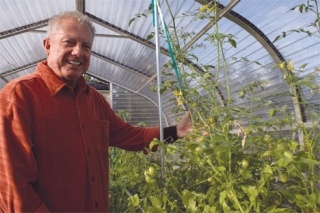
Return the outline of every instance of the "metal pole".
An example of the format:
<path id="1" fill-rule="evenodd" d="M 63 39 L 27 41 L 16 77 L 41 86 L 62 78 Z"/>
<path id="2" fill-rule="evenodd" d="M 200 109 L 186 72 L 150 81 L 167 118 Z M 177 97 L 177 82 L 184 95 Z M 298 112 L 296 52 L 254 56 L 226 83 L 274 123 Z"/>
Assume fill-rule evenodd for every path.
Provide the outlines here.
<path id="1" fill-rule="evenodd" d="M 113 109 L 114 108 L 113 103 L 113 83 L 109 83 L 109 94 L 110 100 L 109 98 L 111 108 Z"/>
<path id="2" fill-rule="evenodd" d="M 158 6 L 157 2 L 155 2 L 154 5 L 154 17 L 155 33 L 156 53 L 156 57 L 157 77 L 157 87 L 158 99 L 159 119 L 160 139 L 160 141 L 164 141 L 163 131 L 162 112 L 162 103 L 160 90 L 161 88 L 161 78 L 160 59 L 160 53 L 158 25 Z M 161 177 L 164 178 L 164 150 L 162 146 L 160 150 L 161 160 Z"/>

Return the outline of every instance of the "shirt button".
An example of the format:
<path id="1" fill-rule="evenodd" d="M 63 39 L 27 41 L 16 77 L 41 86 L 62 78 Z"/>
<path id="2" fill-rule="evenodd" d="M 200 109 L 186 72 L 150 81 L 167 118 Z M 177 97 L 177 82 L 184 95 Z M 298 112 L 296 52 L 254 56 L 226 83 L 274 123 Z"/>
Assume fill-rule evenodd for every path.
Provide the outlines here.
<path id="1" fill-rule="evenodd" d="M 82 122 L 81 127 L 83 130 L 85 126 Z"/>
<path id="2" fill-rule="evenodd" d="M 91 156 L 91 153 L 89 149 L 87 152 L 88 157 L 90 154 Z"/>
<path id="3" fill-rule="evenodd" d="M 98 202 L 96 202 L 95 205 L 96 209 L 98 206 Z"/>
<path id="4" fill-rule="evenodd" d="M 93 182 L 94 182 L 95 179 L 93 175 L 91 178 L 92 183 Z"/>

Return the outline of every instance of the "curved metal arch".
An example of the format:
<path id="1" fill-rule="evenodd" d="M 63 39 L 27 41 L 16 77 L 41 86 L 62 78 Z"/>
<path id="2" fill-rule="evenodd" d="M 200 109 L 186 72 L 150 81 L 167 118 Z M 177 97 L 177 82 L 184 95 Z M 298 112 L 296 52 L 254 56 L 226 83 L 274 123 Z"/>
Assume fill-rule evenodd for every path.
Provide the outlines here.
<path id="1" fill-rule="evenodd" d="M 92 73 L 89 70 L 86 74 L 88 75 L 96 78 L 103 81 L 106 81 L 112 84 L 127 90 L 144 98 L 148 100 L 157 107 L 158 107 L 158 104 L 149 97 L 137 92 L 123 85 L 120 85 L 116 83 L 102 77 Z M 163 111 L 163 117 L 165 121 L 167 127 L 168 126 L 169 126 L 168 118 L 167 117 Z"/>
<path id="2" fill-rule="evenodd" d="M 0 40 L 11 36 L 17 35 L 23 33 L 40 28 L 47 26 L 48 20 L 50 19 L 46 19 L 33 23 L 29 24 L 19 27 L 12 29 L 6 31 L 0 32 Z"/>

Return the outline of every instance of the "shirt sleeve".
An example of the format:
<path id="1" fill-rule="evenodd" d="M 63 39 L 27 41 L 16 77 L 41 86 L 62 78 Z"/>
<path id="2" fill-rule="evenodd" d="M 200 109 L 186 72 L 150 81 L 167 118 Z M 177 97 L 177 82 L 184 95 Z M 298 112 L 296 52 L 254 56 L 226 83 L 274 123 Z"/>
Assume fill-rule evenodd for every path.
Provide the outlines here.
<path id="1" fill-rule="evenodd" d="M 37 180 L 37 163 L 33 152 L 32 137 L 32 124 L 31 120 L 32 116 L 32 111 L 28 99 L 21 86 L 9 86 L 4 88 L 0 93 L 0 176 L 0 212 L 25 212 L 48 211 L 48 209 L 39 196 L 34 190 L 33 186 Z"/>
<path id="2" fill-rule="evenodd" d="M 144 128 L 130 125 L 130 124 L 124 121 L 118 116 L 114 112 L 106 102 L 105 108 L 106 107 L 105 111 L 107 112 L 107 119 L 109 122 L 109 146 L 115 147 L 131 151 L 142 151 L 149 147 L 150 142 L 155 138 L 159 138 L 159 127 L 148 127 Z"/>
<path id="3" fill-rule="evenodd" d="M 142 151 L 149 148 L 149 145 L 152 140 L 156 138 L 159 139 L 160 137 L 160 131 L 159 127 L 144 127 L 144 128 L 133 126 L 125 122 L 115 114 L 113 110 L 110 109 L 109 105 L 107 105 L 108 116 L 109 124 L 109 145 L 111 146 L 120 148 L 131 151 Z M 171 126 L 163 129 L 165 143 L 172 143 L 178 139 L 176 126 Z M 155 148 L 153 151 L 157 150 Z"/>

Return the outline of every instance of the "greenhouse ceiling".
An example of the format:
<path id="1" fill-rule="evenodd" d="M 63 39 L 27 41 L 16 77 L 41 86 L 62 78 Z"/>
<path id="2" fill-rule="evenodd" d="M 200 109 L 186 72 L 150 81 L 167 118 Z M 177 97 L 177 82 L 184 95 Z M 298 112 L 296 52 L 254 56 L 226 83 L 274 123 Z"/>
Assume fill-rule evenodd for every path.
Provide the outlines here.
<path id="1" fill-rule="evenodd" d="M 180 36 L 179 44 L 182 52 L 188 55 L 183 63 L 193 67 L 200 72 L 204 72 L 204 67 L 213 67 L 210 72 L 214 73 L 217 64 L 220 59 L 217 55 L 215 46 L 210 39 L 218 27 L 221 33 L 231 36 L 232 40 L 224 46 L 224 59 L 228 62 L 230 91 L 223 86 L 227 83 L 224 74 L 219 74 L 220 84 L 216 94 L 222 105 L 228 94 L 234 94 L 235 105 L 246 107 L 251 102 L 235 95 L 243 88 L 255 82 L 268 82 L 262 87 L 257 89 L 256 98 L 260 98 L 262 102 L 270 101 L 280 107 L 285 105 L 302 122 L 311 122 L 310 114 L 319 112 L 319 93 L 304 85 L 289 85 L 284 79 L 285 74 L 278 65 L 285 61 L 294 61 L 294 66 L 303 68 L 303 72 L 298 72 L 301 78 L 308 75 L 316 70 L 320 60 L 319 48 L 320 34 L 314 26 L 310 25 L 317 20 L 317 14 L 311 11 L 302 10 L 296 5 L 309 4 L 316 10 L 315 1 L 293 0 L 222 0 L 218 2 L 219 13 L 215 22 L 213 18 L 201 17 L 201 10 L 208 4 L 214 4 L 208 0 L 163 0 L 159 3 L 161 10 L 159 21 L 160 34 L 159 39 L 160 51 L 159 64 L 162 69 L 173 74 L 172 79 L 177 80 L 174 69 L 161 67 L 171 61 L 170 49 L 164 35 L 161 21 L 167 25 L 169 33 L 177 31 Z M 1 9 L 0 18 L 0 90 L 11 80 L 35 71 L 36 64 L 46 58 L 42 45 L 42 41 L 46 34 L 46 26 L 49 18 L 65 10 L 77 10 L 89 16 L 96 28 L 96 35 L 92 49 L 91 64 L 87 73 L 91 76 L 118 86 L 140 95 L 156 104 L 158 103 L 158 95 L 152 89 L 157 83 L 156 36 L 151 36 L 155 31 L 152 14 L 149 9 L 150 0 L 14 0 L 0 0 Z M 162 108 L 169 125 L 175 123 L 175 115 L 172 111 L 176 105 L 173 93 L 168 91 L 162 94 Z M 268 110 L 261 108 L 254 113 L 263 117 L 268 117 Z M 296 94 L 296 97 L 284 96 L 285 93 Z M 307 102 L 303 104 L 297 102 L 303 97 Z M 313 105 L 312 109 L 308 111 L 305 107 Z M 187 85 L 197 87 L 196 83 Z M 162 77 L 163 81 L 168 77 Z"/>

